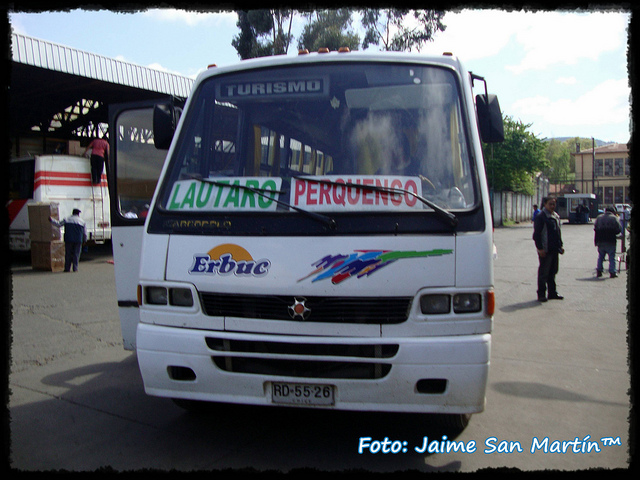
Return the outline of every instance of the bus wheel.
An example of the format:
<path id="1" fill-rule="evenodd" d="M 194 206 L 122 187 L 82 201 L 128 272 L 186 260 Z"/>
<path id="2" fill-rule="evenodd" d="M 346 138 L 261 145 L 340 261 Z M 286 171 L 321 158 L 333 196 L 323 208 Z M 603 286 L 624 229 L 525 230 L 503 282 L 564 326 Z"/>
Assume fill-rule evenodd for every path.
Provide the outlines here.
<path id="1" fill-rule="evenodd" d="M 435 415 L 434 422 L 439 426 L 448 430 L 454 431 L 461 432 L 467 427 L 471 418 L 472 414 L 439 414 Z"/>
<path id="2" fill-rule="evenodd" d="M 214 403 L 210 402 L 186 399 L 172 398 L 171 400 L 178 406 L 183 409 L 191 413 L 198 414 L 210 412 L 213 410 Z"/>

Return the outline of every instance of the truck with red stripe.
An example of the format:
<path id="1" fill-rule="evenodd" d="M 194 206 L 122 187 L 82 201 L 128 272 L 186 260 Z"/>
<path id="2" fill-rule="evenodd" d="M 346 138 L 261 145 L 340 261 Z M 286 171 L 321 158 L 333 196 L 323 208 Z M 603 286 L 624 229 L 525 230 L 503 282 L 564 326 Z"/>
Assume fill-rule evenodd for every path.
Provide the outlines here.
<path id="1" fill-rule="evenodd" d="M 7 207 L 10 221 L 9 240 L 10 249 L 14 251 L 29 251 L 31 244 L 29 230 L 28 204 L 33 203 L 57 203 L 60 219 L 69 216 L 74 208 L 80 209 L 82 218 L 86 223 L 88 242 L 93 243 L 101 243 L 111 239 L 110 204 L 106 173 L 102 173 L 100 184 L 91 184 L 91 168 L 89 159 L 81 156 L 46 154 L 10 160 L 9 171 L 9 197 Z"/>

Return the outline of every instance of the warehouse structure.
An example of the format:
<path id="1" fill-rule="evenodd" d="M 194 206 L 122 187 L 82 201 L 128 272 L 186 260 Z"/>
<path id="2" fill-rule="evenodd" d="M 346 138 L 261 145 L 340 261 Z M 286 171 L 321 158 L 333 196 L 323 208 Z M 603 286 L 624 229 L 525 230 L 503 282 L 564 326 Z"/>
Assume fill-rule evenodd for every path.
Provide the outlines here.
<path id="1" fill-rule="evenodd" d="M 194 79 L 133 64 L 27 36 L 13 33 L 11 39 L 10 79 L 8 92 L 9 112 L 9 138 L 12 158 L 45 153 L 76 153 L 77 148 L 86 146 L 91 137 L 107 135 L 108 107 L 112 104 L 174 96 L 187 98 Z"/>

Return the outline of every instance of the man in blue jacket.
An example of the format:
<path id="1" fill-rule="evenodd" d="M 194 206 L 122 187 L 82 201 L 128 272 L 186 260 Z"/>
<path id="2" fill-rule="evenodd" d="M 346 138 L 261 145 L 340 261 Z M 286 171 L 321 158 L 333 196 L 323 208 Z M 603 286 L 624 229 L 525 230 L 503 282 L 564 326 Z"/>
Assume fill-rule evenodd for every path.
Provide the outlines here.
<path id="1" fill-rule="evenodd" d="M 64 271 L 69 272 L 72 266 L 74 272 L 78 272 L 78 264 L 80 257 L 82 246 L 86 241 L 86 229 L 85 222 L 79 216 L 81 212 L 79 209 L 73 209 L 72 215 L 59 222 L 50 217 L 49 219 L 52 224 L 58 227 L 64 226 L 65 258 L 65 266 Z"/>
<path id="2" fill-rule="evenodd" d="M 539 258 L 538 281 L 538 301 L 545 302 L 549 299 L 562 300 L 562 296 L 558 294 L 556 287 L 555 278 L 559 268 L 559 255 L 564 253 L 560 224 L 560 216 L 555 212 L 556 204 L 556 198 L 543 198 L 542 203 L 543 207 L 539 214 L 534 218 L 534 228 L 533 237 Z"/>

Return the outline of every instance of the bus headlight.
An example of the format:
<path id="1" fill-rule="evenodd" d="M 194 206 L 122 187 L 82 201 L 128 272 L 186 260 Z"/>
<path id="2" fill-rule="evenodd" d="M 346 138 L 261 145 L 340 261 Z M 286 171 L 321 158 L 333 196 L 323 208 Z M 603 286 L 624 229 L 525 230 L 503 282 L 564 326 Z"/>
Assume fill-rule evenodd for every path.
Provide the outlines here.
<path id="1" fill-rule="evenodd" d="M 190 289 L 186 288 L 170 288 L 169 291 L 170 300 L 170 304 L 176 306 L 190 307 L 194 304 L 192 294 Z"/>
<path id="2" fill-rule="evenodd" d="M 455 313 L 466 313 L 479 312 L 482 307 L 481 295 L 476 293 L 460 293 L 453 296 L 453 309 Z"/>
<path id="3" fill-rule="evenodd" d="M 156 286 L 147 286 L 144 288 L 145 294 L 145 303 L 152 305 L 168 305 L 182 307 L 192 307 L 194 302 L 191 290 L 188 288 L 172 287 L 168 288 Z"/>
<path id="4" fill-rule="evenodd" d="M 422 314 L 445 314 L 450 312 L 450 296 L 446 294 L 430 294 L 428 295 L 423 295 L 420 299 L 420 306 Z"/>
<path id="5" fill-rule="evenodd" d="M 145 288 L 145 303 L 156 305 L 167 305 L 168 299 L 167 289 L 163 287 L 152 287 L 150 286 Z"/>

